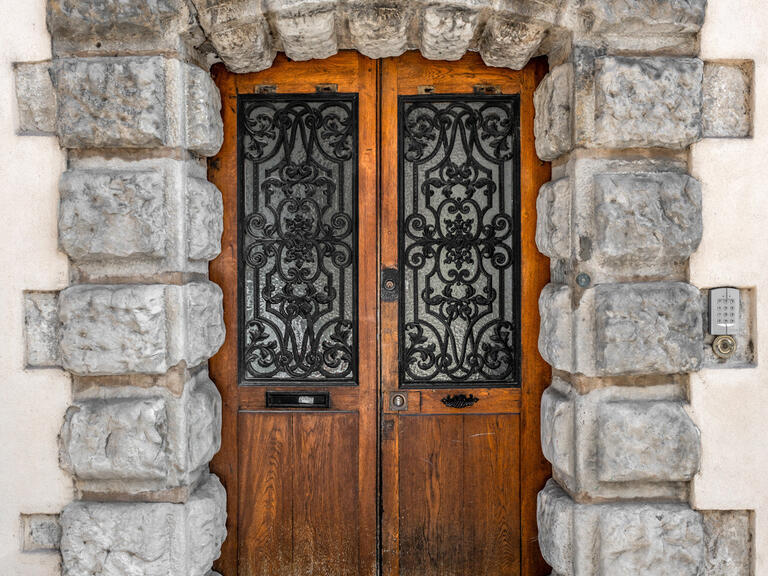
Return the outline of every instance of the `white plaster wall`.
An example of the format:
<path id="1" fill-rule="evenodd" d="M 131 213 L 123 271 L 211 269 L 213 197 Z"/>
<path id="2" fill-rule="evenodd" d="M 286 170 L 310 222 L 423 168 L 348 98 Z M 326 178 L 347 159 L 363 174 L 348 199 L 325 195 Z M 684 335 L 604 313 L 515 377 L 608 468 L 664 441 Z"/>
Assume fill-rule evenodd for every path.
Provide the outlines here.
<path id="1" fill-rule="evenodd" d="M 59 469 L 57 459 L 57 436 L 70 396 L 70 382 L 63 372 L 52 370 L 25 371 L 23 367 L 23 322 L 22 301 L 24 289 L 60 289 L 67 284 L 67 259 L 56 249 L 57 181 L 63 167 L 63 156 L 54 137 L 17 137 L 18 121 L 12 65 L 13 61 L 32 61 L 50 59 L 50 41 L 45 22 L 45 0 L 0 0 L 0 160 L 0 333 L 0 576 L 46 576 L 59 573 L 59 555 L 52 553 L 20 553 L 19 513 L 57 513 L 72 497 L 72 481 Z"/>
<path id="2" fill-rule="evenodd" d="M 703 456 L 701 471 L 694 482 L 693 503 L 699 509 L 755 509 L 756 576 L 768 576 L 768 32 L 768 5 L 765 0 L 709 0 L 706 21 L 701 37 L 702 59 L 754 59 L 756 66 L 755 123 L 754 138 L 746 140 L 706 140 L 694 146 L 692 153 L 692 172 L 703 184 L 704 232 L 702 244 L 691 261 L 691 282 L 700 287 L 727 285 L 755 288 L 757 300 L 757 368 L 741 370 L 710 369 L 692 377 L 691 396 L 694 418 L 702 433 Z"/>

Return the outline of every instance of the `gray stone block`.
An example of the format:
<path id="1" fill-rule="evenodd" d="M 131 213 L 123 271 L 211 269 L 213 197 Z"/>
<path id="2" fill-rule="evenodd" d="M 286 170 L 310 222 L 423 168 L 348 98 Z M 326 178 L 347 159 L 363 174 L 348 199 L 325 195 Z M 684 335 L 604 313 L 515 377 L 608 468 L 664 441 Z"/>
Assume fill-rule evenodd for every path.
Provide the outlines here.
<path id="1" fill-rule="evenodd" d="M 597 574 L 612 576 L 635 574 L 658 576 L 700 576 L 704 566 L 704 548 L 703 523 L 701 515 L 682 504 L 645 503 L 576 504 L 551 479 L 539 495 L 537 515 L 541 548 L 543 556 L 556 572 L 565 576 L 590 576 Z"/>
<path id="2" fill-rule="evenodd" d="M 169 232 L 165 209 L 165 179 L 162 173 L 156 170 L 122 171 L 75 171 L 66 171 L 60 180 L 59 241 L 62 248 L 73 260 L 84 260 L 108 258 L 133 258 L 138 257 L 161 258 L 166 255 L 167 236 Z"/>
<path id="3" fill-rule="evenodd" d="M 222 138 L 219 112 L 220 100 L 217 89 L 206 73 L 191 65 L 158 56 L 145 57 L 77 58 L 55 60 L 52 69 L 53 82 L 57 95 L 57 131 L 61 144 L 66 148 L 140 148 L 185 147 L 201 154 L 213 154 L 219 148 Z"/>
<path id="4" fill-rule="evenodd" d="M 207 282 L 193 282 L 182 286 L 170 285 L 75 285 L 61 292 L 59 299 L 59 317 L 62 333 L 60 345 L 62 364 L 69 371 L 80 375 L 138 374 L 161 374 L 183 361 L 189 366 L 197 365 L 213 355 L 223 343 L 224 333 L 221 290 L 214 284 Z"/>
<path id="5" fill-rule="evenodd" d="M 487 23 L 480 44 L 480 52 L 484 62 L 488 65 L 520 70 L 527 64 L 530 59 L 538 50 L 548 30 L 548 25 L 534 22 L 523 22 L 517 19 L 494 16 Z"/>
<path id="6" fill-rule="evenodd" d="M 98 2 L 87 0 L 56 0 L 47 2 L 47 22 L 53 41 L 54 53 L 59 54 L 94 52 L 112 53 L 119 51 L 134 53 L 142 52 L 182 50 L 182 40 L 192 24 L 190 11 L 183 0 L 128 1 L 122 0 L 102 0 Z"/>
<path id="7" fill-rule="evenodd" d="M 625 35 L 634 34 L 659 35 L 694 34 L 699 31 L 704 21 L 706 0 L 689 0 L 681 1 L 659 0 L 580 0 L 572 2 L 572 6 L 576 7 L 580 16 L 579 23 L 591 31 L 606 34 L 616 33 Z"/>
<path id="8" fill-rule="evenodd" d="M 258 2 L 247 0 L 235 0 L 228 2 L 221 2 L 217 0 L 191 0 L 197 9 L 199 22 L 216 51 L 219 58 L 223 60 L 231 71 L 239 73 L 254 72 L 268 68 L 272 64 L 276 52 L 269 34 L 269 29 Z"/>
<path id="9" fill-rule="evenodd" d="M 276 1 L 274 8 L 275 13 L 274 18 L 276 29 L 282 41 L 283 50 L 287 56 L 293 60 L 300 61 L 326 58 L 338 52 L 335 1 L 320 1 Z"/>
<path id="10" fill-rule="evenodd" d="M 202 156 L 214 156 L 219 150 L 223 142 L 223 122 L 221 114 L 221 96 L 209 72 L 195 66 L 184 65 L 183 69 L 185 76 L 185 88 L 186 120 L 185 147 Z"/>
<path id="11" fill-rule="evenodd" d="M 571 304 L 571 291 L 562 285 L 550 285 L 543 290 L 539 302 L 541 317 L 539 349 L 545 360 L 557 369 L 592 377 L 637 374 L 674 374 L 695 371 L 701 366 L 703 332 L 700 296 L 696 287 L 680 282 L 651 282 L 647 283 L 601 284 L 583 291 L 577 305 Z"/>
<path id="12" fill-rule="evenodd" d="M 538 201 L 537 243 L 540 250 L 554 260 L 565 260 L 574 277 L 582 272 L 590 276 L 592 284 L 661 278 L 682 279 L 686 277 L 688 259 L 700 243 L 702 232 L 701 185 L 682 171 L 686 168 L 682 162 L 671 160 L 626 160 L 591 158 L 580 155 L 569 161 L 564 171 L 566 177 L 546 184 L 541 189 Z"/>
<path id="13" fill-rule="evenodd" d="M 563 64 L 551 70 L 537 88 L 534 95 L 535 116 L 534 121 L 535 142 L 537 154 L 541 160 L 554 160 L 572 149 L 573 141 L 572 133 L 573 129 L 573 67 L 569 64 Z"/>
<path id="14" fill-rule="evenodd" d="M 74 476 L 77 490 L 90 495 L 128 496 L 194 485 L 206 469 L 208 463 L 220 447 L 221 399 L 219 394 L 204 369 L 186 383 L 180 397 L 165 388 L 139 388 L 124 386 L 94 386 L 78 392 L 74 403 L 67 411 L 60 437 L 60 459 L 62 467 Z"/>
<path id="15" fill-rule="evenodd" d="M 639 387 L 603 387 L 581 395 L 562 379 L 555 377 L 551 386 L 543 393 L 541 411 L 541 430 L 543 453 L 553 466 L 553 475 L 570 494 L 596 499 L 635 498 L 674 500 L 686 500 L 688 496 L 687 484 L 698 470 L 700 459 L 700 437 L 697 429 L 685 410 L 683 389 L 673 384 Z"/>
<path id="16" fill-rule="evenodd" d="M 347 10 L 351 46 L 366 56 L 374 59 L 402 55 L 408 48 L 408 39 L 407 35 L 408 27 L 413 16 L 413 8 L 410 2 L 393 0 L 389 2 L 374 2 L 360 1 L 350 2 Z"/>
<path id="17" fill-rule="evenodd" d="M 537 199 L 537 214 L 536 243 L 539 251 L 554 260 L 571 258 L 572 210 L 572 200 L 571 185 L 568 177 L 545 183 L 540 190 Z"/>
<path id="18" fill-rule="evenodd" d="M 116 277 L 146 281 L 147 277 L 178 272 L 207 273 L 207 262 L 219 254 L 223 220 L 222 196 L 217 188 L 205 179 L 205 168 L 195 162 L 174 160 L 165 158 L 134 161 L 89 158 L 84 161 L 74 161 L 60 182 L 59 243 L 73 261 L 75 275 L 91 282 Z"/>
<path id="19" fill-rule="evenodd" d="M 25 363 L 27 367 L 36 368 L 44 368 L 57 367 L 61 365 L 61 361 L 59 349 L 60 331 L 60 325 L 58 319 L 58 292 L 25 292 L 24 297 L 25 349 Z"/>
<path id="20" fill-rule="evenodd" d="M 598 465 L 597 476 L 601 482 L 666 481 L 690 481 L 698 470 L 700 458 L 700 435 L 681 403 L 665 401 L 625 401 L 600 404 L 597 415 L 597 443 Z"/>
<path id="21" fill-rule="evenodd" d="M 25 552 L 58 550 L 60 545 L 61 533 L 61 528 L 58 514 L 21 514 L 21 527 L 22 535 L 21 550 Z"/>
<path id="22" fill-rule="evenodd" d="M 703 511 L 706 552 L 705 576 L 751 576 L 753 548 L 750 513 L 746 511 Z"/>
<path id="23" fill-rule="evenodd" d="M 600 285 L 595 288 L 595 366 L 600 374 L 645 373 L 679 373 L 699 370 L 702 358 L 701 341 L 703 334 L 699 291 L 688 283 L 660 283 Z"/>
<path id="24" fill-rule="evenodd" d="M 220 547 L 226 535 L 225 520 L 226 492 L 217 477 L 211 475 L 184 504 L 75 502 L 67 506 L 61 514 L 62 534 L 61 545 L 63 576 L 115 576 L 123 574 L 141 574 L 145 576 L 205 576 L 210 571 L 213 562 L 220 554 Z"/>
<path id="25" fill-rule="evenodd" d="M 187 256 L 190 260 L 205 261 L 213 260 L 221 251 L 221 239 L 223 231 L 223 202 L 221 193 L 216 186 L 202 178 L 190 178 L 187 183 L 186 222 Z"/>
<path id="26" fill-rule="evenodd" d="M 19 112 L 19 133 L 23 135 L 51 135 L 55 133 L 56 113 L 56 97 L 49 71 L 51 61 L 42 62 L 36 62 L 14 63 L 14 69 L 17 107 Z"/>
<path id="27" fill-rule="evenodd" d="M 426 58 L 436 60 L 458 60 L 466 53 L 474 37 L 479 21 L 479 11 L 462 7 L 439 5 L 434 5 L 424 8 L 422 19 L 422 29 L 420 41 L 420 51 Z"/>
<path id="28" fill-rule="evenodd" d="M 658 147 L 682 149 L 701 138 L 701 119 L 703 64 L 699 59 L 658 57 L 653 58 L 603 57 L 595 61 L 594 139 L 590 146 L 607 148 Z"/>
<path id="29" fill-rule="evenodd" d="M 744 138 L 752 135 L 752 123 L 754 61 L 749 61 L 723 63 L 704 62 L 702 123 L 703 127 L 703 137 L 718 138 Z"/>

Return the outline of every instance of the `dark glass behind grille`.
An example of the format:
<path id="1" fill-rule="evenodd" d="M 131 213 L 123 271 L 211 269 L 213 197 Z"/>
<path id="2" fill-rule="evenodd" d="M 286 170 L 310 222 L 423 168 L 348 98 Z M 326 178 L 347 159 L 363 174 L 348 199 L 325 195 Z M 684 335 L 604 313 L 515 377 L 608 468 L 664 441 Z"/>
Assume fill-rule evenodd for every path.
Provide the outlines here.
<path id="1" fill-rule="evenodd" d="M 427 96 L 402 96 L 399 100 L 399 264 L 401 272 L 400 317 L 400 383 L 401 387 L 519 385 L 519 191 L 520 187 L 519 96 Z"/>
<path id="2" fill-rule="evenodd" d="M 357 365 L 357 94 L 317 95 L 271 95 L 241 95 L 238 100 L 239 244 L 240 383 L 253 384 L 281 381 L 285 384 L 355 384 Z"/>

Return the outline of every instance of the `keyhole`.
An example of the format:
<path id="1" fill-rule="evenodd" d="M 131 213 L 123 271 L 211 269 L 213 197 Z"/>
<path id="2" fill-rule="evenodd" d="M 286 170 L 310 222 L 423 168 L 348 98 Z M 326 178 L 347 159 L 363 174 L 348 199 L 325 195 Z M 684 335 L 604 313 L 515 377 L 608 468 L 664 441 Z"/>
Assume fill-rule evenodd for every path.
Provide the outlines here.
<path id="1" fill-rule="evenodd" d="M 393 280 L 386 280 L 384 285 L 386 290 L 390 291 L 395 289 L 395 284 Z"/>

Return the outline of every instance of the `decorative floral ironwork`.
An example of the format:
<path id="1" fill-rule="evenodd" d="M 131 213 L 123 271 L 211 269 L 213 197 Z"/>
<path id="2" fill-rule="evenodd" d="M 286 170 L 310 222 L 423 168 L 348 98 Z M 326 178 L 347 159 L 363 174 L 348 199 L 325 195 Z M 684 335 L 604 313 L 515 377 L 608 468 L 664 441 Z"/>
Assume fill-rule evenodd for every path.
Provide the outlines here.
<path id="1" fill-rule="evenodd" d="M 400 365 L 402 386 L 445 385 L 464 380 L 469 385 L 518 384 L 518 290 L 519 103 L 518 96 L 452 97 L 436 96 L 400 97 L 400 221 L 401 313 Z"/>
<path id="2" fill-rule="evenodd" d="M 241 335 L 241 378 L 244 382 L 281 379 L 301 383 L 316 381 L 354 381 L 356 366 L 357 135 L 357 95 L 341 94 L 316 96 L 252 95 L 239 97 L 239 129 L 241 201 L 240 221 Z"/>

